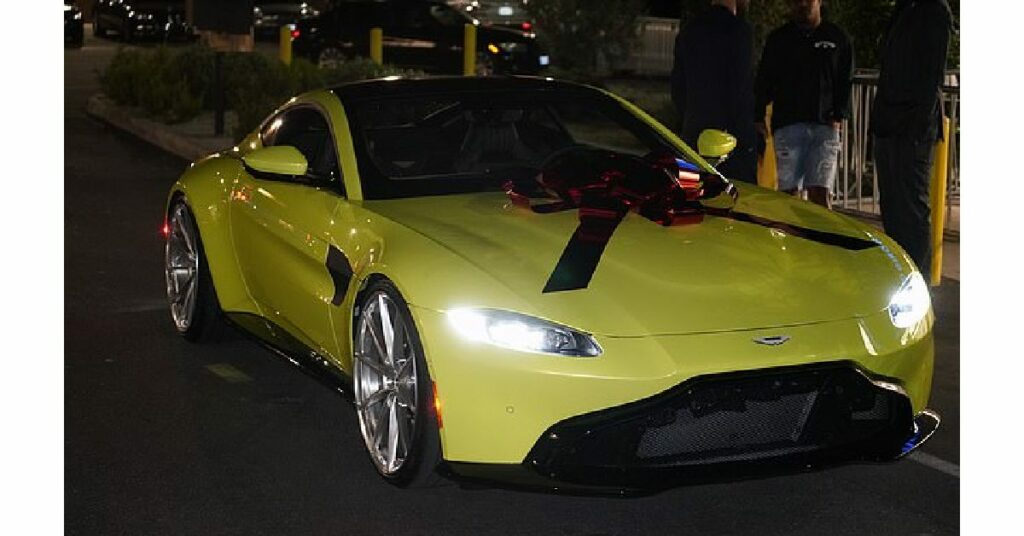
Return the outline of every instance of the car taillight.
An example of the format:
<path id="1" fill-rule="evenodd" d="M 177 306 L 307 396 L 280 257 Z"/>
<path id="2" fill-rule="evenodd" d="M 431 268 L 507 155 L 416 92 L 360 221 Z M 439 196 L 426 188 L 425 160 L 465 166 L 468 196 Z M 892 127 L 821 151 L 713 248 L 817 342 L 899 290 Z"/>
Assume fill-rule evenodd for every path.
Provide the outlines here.
<path id="1" fill-rule="evenodd" d="M 294 28 L 291 32 L 291 36 L 292 40 L 293 40 L 297 39 L 300 35 L 301 34 L 300 30 Z"/>
<path id="2" fill-rule="evenodd" d="M 532 30 L 532 24 L 529 22 L 523 22 L 521 25 L 522 30 L 527 32 Z"/>

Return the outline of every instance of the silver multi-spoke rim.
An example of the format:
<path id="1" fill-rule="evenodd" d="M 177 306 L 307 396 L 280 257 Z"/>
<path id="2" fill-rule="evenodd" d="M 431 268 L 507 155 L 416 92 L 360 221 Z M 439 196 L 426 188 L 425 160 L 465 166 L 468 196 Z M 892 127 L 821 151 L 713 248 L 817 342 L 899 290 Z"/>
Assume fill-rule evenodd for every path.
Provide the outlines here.
<path id="1" fill-rule="evenodd" d="M 168 221 L 168 234 L 165 249 L 165 273 L 167 292 L 172 317 L 178 330 L 184 332 L 191 326 L 194 317 L 198 286 L 199 257 L 196 238 L 193 234 L 193 227 L 190 215 L 184 204 L 179 204 L 174 209 Z"/>
<path id="2" fill-rule="evenodd" d="M 382 474 L 391 475 L 400 470 L 409 456 L 417 414 L 417 381 L 416 356 L 410 337 L 410 320 L 397 308 L 395 303 L 386 293 L 377 291 L 369 297 L 359 317 L 356 330 L 353 373 L 355 398 L 362 436 L 373 461 Z"/>

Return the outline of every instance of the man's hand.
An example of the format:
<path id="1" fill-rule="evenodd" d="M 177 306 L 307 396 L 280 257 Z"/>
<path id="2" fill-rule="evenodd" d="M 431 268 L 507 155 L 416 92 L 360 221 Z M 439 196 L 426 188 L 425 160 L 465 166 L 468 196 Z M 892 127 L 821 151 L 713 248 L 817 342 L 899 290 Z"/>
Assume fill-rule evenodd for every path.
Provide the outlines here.
<path id="1" fill-rule="evenodd" d="M 763 137 L 766 139 L 770 136 L 766 124 L 763 122 L 756 122 L 755 127 L 756 131 Z"/>

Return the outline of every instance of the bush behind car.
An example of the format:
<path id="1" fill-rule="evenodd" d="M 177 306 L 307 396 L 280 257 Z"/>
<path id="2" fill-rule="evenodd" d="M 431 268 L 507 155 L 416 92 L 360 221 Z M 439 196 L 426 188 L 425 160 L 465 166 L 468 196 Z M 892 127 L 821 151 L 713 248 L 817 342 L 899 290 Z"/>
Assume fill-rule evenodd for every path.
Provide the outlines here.
<path id="1" fill-rule="evenodd" d="M 115 102 L 121 105 L 140 108 L 147 116 L 172 124 L 187 121 L 214 107 L 214 74 L 215 52 L 202 44 L 179 48 L 158 47 L 151 49 L 120 48 L 100 78 L 102 91 Z M 367 59 L 359 58 L 328 68 L 320 68 L 303 58 L 294 58 L 290 66 L 260 53 L 225 53 L 222 62 L 225 108 L 235 112 L 238 122 L 234 136 L 242 136 L 255 128 L 261 120 L 290 97 L 309 90 L 332 86 L 347 82 L 394 75 L 414 76 L 422 73 L 377 64 Z"/>

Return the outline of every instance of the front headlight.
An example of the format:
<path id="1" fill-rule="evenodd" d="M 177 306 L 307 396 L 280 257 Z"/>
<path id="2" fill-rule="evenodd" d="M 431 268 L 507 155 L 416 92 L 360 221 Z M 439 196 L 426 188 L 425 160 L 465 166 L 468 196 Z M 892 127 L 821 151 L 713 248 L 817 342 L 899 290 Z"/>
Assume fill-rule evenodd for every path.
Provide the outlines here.
<path id="1" fill-rule="evenodd" d="M 472 341 L 488 343 L 497 346 L 521 351 L 580 357 L 594 357 L 600 355 L 601 349 L 592 336 L 558 324 L 513 312 L 491 309 L 457 309 L 448 311 L 447 315 L 450 324 L 460 335 Z"/>
<path id="2" fill-rule="evenodd" d="M 81 20 L 82 16 L 82 13 L 80 12 L 76 12 L 73 16 L 74 19 L 77 20 Z"/>
<path id="3" fill-rule="evenodd" d="M 931 307 L 930 295 L 927 284 L 920 273 L 915 271 L 906 278 L 900 288 L 894 295 L 890 301 L 888 308 L 893 325 L 899 328 L 910 328 L 925 317 Z"/>

